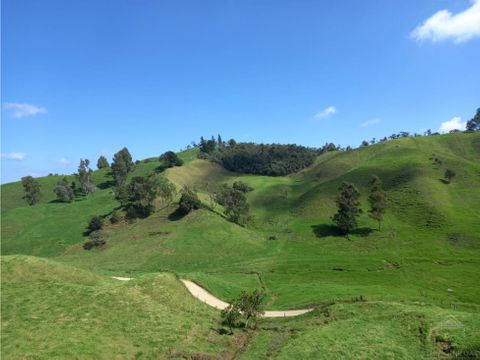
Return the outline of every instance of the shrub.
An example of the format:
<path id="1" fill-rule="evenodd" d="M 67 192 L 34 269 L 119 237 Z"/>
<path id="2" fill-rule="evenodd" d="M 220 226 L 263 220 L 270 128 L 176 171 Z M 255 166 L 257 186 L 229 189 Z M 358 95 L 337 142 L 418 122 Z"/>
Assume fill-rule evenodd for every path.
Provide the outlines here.
<path id="1" fill-rule="evenodd" d="M 90 221 L 88 225 L 88 232 L 89 234 L 95 231 L 101 230 L 103 227 L 103 219 L 99 216 L 93 216 Z"/>
<path id="2" fill-rule="evenodd" d="M 123 219 L 123 217 L 119 211 L 114 211 L 110 218 L 110 222 L 113 224 L 115 224 L 121 222 Z"/>
<path id="3" fill-rule="evenodd" d="M 179 203 L 179 209 L 183 214 L 187 214 L 193 210 L 201 208 L 200 207 L 201 203 L 196 192 L 188 187 L 184 187 L 181 191 L 181 195 Z"/>
<path id="4" fill-rule="evenodd" d="M 175 166 L 179 166 L 183 165 L 183 160 L 180 159 L 177 154 L 172 151 L 168 151 L 166 152 L 160 156 L 159 160 L 163 162 L 163 164 L 166 168 L 170 168 Z"/>
<path id="5" fill-rule="evenodd" d="M 88 241 L 83 244 L 83 248 L 86 250 L 90 250 L 94 248 L 100 247 L 106 244 L 105 235 L 101 230 L 97 230 L 90 233 L 89 238 L 90 240 Z"/>

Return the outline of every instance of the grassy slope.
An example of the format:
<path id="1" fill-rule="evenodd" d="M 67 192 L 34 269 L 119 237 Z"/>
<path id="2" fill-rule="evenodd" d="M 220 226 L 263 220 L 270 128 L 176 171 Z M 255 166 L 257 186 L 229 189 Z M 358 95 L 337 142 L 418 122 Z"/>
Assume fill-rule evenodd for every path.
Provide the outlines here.
<path id="1" fill-rule="evenodd" d="M 194 151 L 182 154 L 187 162 L 185 166 L 167 170 L 166 175 L 179 186 L 186 185 L 197 186 L 203 199 L 208 205 L 208 193 L 220 183 L 240 178 L 256 187 L 248 197 L 256 221 L 245 229 L 230 223 L 214 212 L 203 209 L 175 222 L 167 218 L 173 209 L 166 208 L 147 219 L 130 224 L 110 226 L 107 230 L 111 236 L 104 250 L 87 252 L 81 248 L 83 230 L 89 217 L 94 214 L 106 214 L 116 206 L 108 188 L 100 191 L 87 200 L 66 205 L 46 203 L 27 208 L 19 198 L 19 183 L 2 186 L 3 197 L 2 254 L 23 253 L 49 257 L 103 273 L 138 274 L 168 270 L 194 279 L 219 296 L 228 299 L 243 289 L 261 286 L 268 292 L 268 308 L 300 307 L 333 299 L 347 300 L 361 294 L 370 300 L 409 304 L 419 301 L 445 310 L 440 319 L 452 313 L 452 308 L 468 311 L 479 329 L 478 312 L 480 289 L 476 276 L 479 267 L 480 221 L 478 213 L 480 201 L 480 138 L 478 134 L 452 134 L 425 138 L 401 139 L 354 151 L 329 153 L 319 157 L 315 165 L 296 175 L 277 178 L 232 174 L 204 160 L 194 160 Z M 377 225 L 365 215 L 359 223 L 364 231 L 352 236 L 350 241 L 333 233 L 330 218 L 335 210 L 333 201 L 339 185 L 344 180 L 353 181 L 365 195 L 367 182 L 371 173 L 379 175 L 385 183 L 391 204 L 381 232 L 369 230 Z M 338 331 L 373 325 L 381 318 L 386 323 L 371 331 L 379 333 L 389 332 L 393 325 L 398 332 L 379 342 L 393 341 L 402 349 L 402 340 L 409 330 L 388 320 L 390 312 L 379 307 L 378 319 L 368 316 L 343 328 L 344 321 L 327 326 L 303 328 L 296 344 L 290 336 L 281 354 L 294 350 L 318 336 L 335 339 Z M 136 174 L 146 175 L 161 164 L 154 160 L 137 165 Z M 441 181 L 446 167 L 454 169 L 458 175 L 449 186 Z M 270 336 L 262 334 L 256 347 L 270 346 Z M 429 159 L 432 153 L 443 160 L 444 164 L 440 169 Z M 267 241 L 269 235 L 277 235 L 278 241 Z M 337 345 L 345 351 L 354 351 L 347 345 Z M 331 343 L 325 342 L 317 346 L 320 350 Z M 367 341 L 363 336 L 358 335 L 358 341 Z M 56 213 L 54 206 L 62 206 Z"/>
<path id="2" fill-rule="evenodd" d="M 221 354 L 234 348 L 230 343 L 231 339 L 219 335 L 210 328 L 216 325 L 216 312 L 189 296 L 186 290 L 172 274 L 147 275 L 127 283 L 101 276 L 48 260 L 24 256 L 3 256 L 1 261 L 2 273 L 2 358 L 24 358 L 47 359 L 84 358 L 111 359 L 113 353 L 118 358 L 168 358 L 168 353 L 187 354 Z"/>

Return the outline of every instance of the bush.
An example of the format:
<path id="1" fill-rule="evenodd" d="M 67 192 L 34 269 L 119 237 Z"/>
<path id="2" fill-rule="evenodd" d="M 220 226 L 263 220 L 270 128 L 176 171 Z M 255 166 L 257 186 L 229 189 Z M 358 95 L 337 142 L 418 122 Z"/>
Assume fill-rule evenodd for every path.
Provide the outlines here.
<path id="1" fill-rule="evenodd" d="M 89 236 L 90 240 L 86 242 L 82 245 L 85 250 L 90 250 L 94 248 L 100 247 L 106 244 L 105 236 L 103 232 L 101 230 L 97 230 L 92 232 L 91 232 Z"/>
<path id="2" fill-rule="evenodd" d="M 201 204 L 201 203 L 196 192 L 188 187 L 184 187 L 181 191 L 181 195 L 179 203 L 179 209 L 183 214 L 187 214 L 193 210 L 199 209 Z"/>
<path id="3" fill-rule="evenodd" d="M 123 219 L 123 217 L 119 211 L 115 211 L 111 216 L 110 218 L 110 222 L 113 224 L 115 224 L 121 222 Z"/>
<path id="4" fill-rule="evenodd" d="M 252 187 L 245 183 L 241 181 L 235 181 L 233 184 L 233 189 L 246 193 L 250 192 L 254 190 L 253 187 Z"/>
<path id="5" fill-rule="evenodd" d="M 182 166 L 184 161 L 180 159 L 177 155 L 177 154 L 172 151 L 168 151 L 166 152 L 160 156 L 159 160 L 163 162 L 163 164 L 166 168 L 170 168 L 176 166 Z"/>
<path id="6" fill-rule="evenodd" d="M 95 231 L 101 230 L 103 227 L 103 219 L 99 216 L 93 216 L 90 221 L 88 225 L 88 233 L 91 233 Z"/>

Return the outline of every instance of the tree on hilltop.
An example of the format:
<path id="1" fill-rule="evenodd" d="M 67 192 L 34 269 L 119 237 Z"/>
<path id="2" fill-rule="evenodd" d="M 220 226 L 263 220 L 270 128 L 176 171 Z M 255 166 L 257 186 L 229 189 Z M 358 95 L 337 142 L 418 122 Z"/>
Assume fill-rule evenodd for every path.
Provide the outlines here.
<path id="1" fill-rule="evenodd" d="M 102 157 L 101 155 L 97 161 L 97 168 L 99 169 L 108 168 L 110 166 L 106 157 L 102 155 Z"/>
<path id="2" fill-rule="evenodd" d="M 29 205 L 33 205 L 39 202 L 41 194 L 41 187 L 39 183 L 31 176 L 26 176 L 21 178 L 22 185 L 24 189 L 24 194 L 23 198 Z"/>
<path id="3" fill-rule="evenodd" d="M 126 182 L 128 174 L 133 170 L 134 164 L 132 160 L 132 157 L 128 149 L 125 147 L 119 151 L 114 155 L 111 167 L 112 169 L 113 176 L 115 180 L 117 186 L 121 186 Z"/>

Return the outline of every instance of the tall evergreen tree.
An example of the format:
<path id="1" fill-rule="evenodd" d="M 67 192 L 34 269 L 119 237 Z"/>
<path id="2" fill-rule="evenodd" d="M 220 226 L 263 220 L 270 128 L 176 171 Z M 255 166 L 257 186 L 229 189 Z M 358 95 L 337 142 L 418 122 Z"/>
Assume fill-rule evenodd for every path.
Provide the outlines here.
<path id="1" fill-rule="evenodd" d="M 39 183 L 31 176 L 25 176 L 27 177 L 22 177 L 21 180 L 24 190 L 24 195 L 23 197 L 29 205 L 33 205 L 39 202 L 41 194 L 41 187 Z"/>
<path id="2" fill-rule="evenodd" d="M 102 157 L 101 155 L 97 161 L 97 167 L 98 169 L 107 168 L 110 166 L 106 157 L 102 155 Z"/>
<path id="3" fill-rule="evenodd" d="M 94 190 L 94 185 L 92 181 L 92 175 L 93 171 L 89 168 L 90 162 L 88 159 L 82 160 L 84 159 L 82 159 L 81 158 L 80 163 L 78 169 L 78 174 L 77 174 L 80 184 L 81 189 L 84 194 L 87 195 L 93 192 Z"/>
<path id="4" fill-rule="evenodd" d="M 114 178 L 117 186 L 121 186 L 121 185 L 125 184 L 129 172 L 133 169 L 134 165 L 131 155 L 126 147 L 125 147 L 119 151 L 114 155 L 111 167 Z"/>
<path id="5" fill-rule="evenodd" d="M 342 186 L 339 189 L 340 193 L 336 200 L 337 207 L 338 209 L 336 214 L 331 218 L 341 230 L 348 236 L 348 233 L 355 229 L 358 225 L 358 217 L 362 214 L 362 210 L 360 207 L 360 193 L 353 183 L 343 182 Z"/>
<path id="6" fill-rule="evenodd" d="M 378 222 L 378 226 L 379 232 L 381 229 L 381 223 L 383 219 L 386 212 L 388 206 L 386 193 L 383 189 L 383 184 L 379 177 L 373 174 L 371 181 L 369 182 L 370 188 L 370 194 L 368 199 L 370 206 L 369 214 L 371 218 L 372 218 Z"/>

